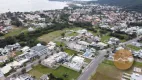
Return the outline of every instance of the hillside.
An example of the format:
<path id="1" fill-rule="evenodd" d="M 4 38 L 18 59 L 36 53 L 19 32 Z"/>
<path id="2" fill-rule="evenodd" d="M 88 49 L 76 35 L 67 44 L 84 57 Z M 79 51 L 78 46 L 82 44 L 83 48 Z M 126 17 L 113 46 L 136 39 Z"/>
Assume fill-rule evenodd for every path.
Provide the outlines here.
<path id="1" fill-rule="evenodd" d="M 98 0 L 98 3 L 103 4 L 115 5 L 123 7 L 128 10 L 134 10 L 142 12 L 142 0 Z"/>

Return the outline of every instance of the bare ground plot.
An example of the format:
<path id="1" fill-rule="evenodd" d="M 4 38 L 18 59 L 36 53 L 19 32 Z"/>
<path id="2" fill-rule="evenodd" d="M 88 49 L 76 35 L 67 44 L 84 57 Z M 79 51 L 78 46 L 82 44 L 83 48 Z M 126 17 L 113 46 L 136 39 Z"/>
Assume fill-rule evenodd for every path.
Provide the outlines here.
<path id="1" fill-rule="evenodd" d="M 94 73 L 96 74 L 92 76 L 90 80 L 120 80 L 122 75 L 122 71 L 117 69 L 115 66 L 109 64 L 103 63 L 101 63 L 97 69 L 96 73 Z"/>

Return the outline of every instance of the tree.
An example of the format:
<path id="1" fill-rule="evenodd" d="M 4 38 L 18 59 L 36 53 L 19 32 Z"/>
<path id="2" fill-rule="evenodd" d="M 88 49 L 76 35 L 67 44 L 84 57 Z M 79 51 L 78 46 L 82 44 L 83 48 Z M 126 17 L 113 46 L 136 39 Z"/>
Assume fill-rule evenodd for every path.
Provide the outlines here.
<path id="1" fill-rule="evenodd" d="M 47 45 L 47 43 L 43 41 L 39 42 L 42 44 L 40 45 Z"/>
<path id="2" fill-rule="evenodd" d="M 66 73 L 62 75 L 64 76 L 63 77 L 67 78 L 68 76 L 68 74 Z"/>
<path id="3" fill-rule="evenodd" d="M 55 80 L 56 77 L 51 73 L 48 75 L 49 79 L 50 80 Z"/>
<path id="4" fill-rule="evenodd" d="M 26 73 L 26 69 L 24 67 L 21 71 L 22 74 L 25 74 Z"/>
<path id="5" fill-rule="evenodd" d="M 9 61 L 10 59 L 10 62 L 13 62 L 14 58 L 12 57 L 10 57 Z"/>
<path id="6" fill-rule="evenodd" d="M 39 65 L 41 62 L 41 60 L 39 60 Z"/>
<path id="7" fill-rule="evenodd" d="M 107 58 L 109 57 L 109 56 L 108 54 L 103 57 Z"/>
<path id="8" fill-rule="evenodd" d="M 61 78 L 56 78 L 56 80 L 64 80 Z"/>
<path id="9" fill-rule="evenodd" d="M 19 40 L 25 41 L 26 39 L 26 37 L 24 33 L 21 33 L 17 36 L 15 37 Z"/>
<path id="10" fill-rule="evenodd" d="M 61 33 L 62 38 L 64 38 L 65 37 L 65 33 Z"/>
<path id="11" fill-rule="evenodd" d="M 22 26 L 22 22 L 17 19 L 19 18 L 15 17 L 12 17 L 11 20 L 12 20 L 11 23 L 13 25 L 18 26 L 16 27 Z"/>
<path id="12" fill-rule="evenodd" d="M 9 36 L 11 37 L 6 37 L 5 39 L 7 43 L 8 44 L 12 44 L 16 43 L 16 39 L 17 38 L 13 37 Z"/>
<path id="13" fill-rule="evenodd" d="M 6 40 L 5 39 L 1 39 L 0 42 L 0 46 L 1 48 L 6 46 L 7 44 Z"/>
<path id="14" fill-rule="evenodd" d="M 35 79 L 36 79 L 36 76 L 31 76 Z"/>

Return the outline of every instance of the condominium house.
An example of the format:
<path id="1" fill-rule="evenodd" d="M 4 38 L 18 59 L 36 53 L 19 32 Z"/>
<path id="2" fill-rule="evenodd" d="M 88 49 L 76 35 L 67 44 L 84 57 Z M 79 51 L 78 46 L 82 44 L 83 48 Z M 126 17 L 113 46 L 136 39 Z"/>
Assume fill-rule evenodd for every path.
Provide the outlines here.
<path id="1" fill-rule="evenodd" d="M 131 76 L 130 80 L 141 80 L 142 79 L 142 75 L 135 73 L 134 72 Z"/>
<path id="2" fill-rule="evenodd" d="M 2 56 L 6 55 L 10 53 L 8 49 L 6 49 L 0 48 L 0 56 Z"/>
<path id="3" fill-rule="evenodd" d="M 63 64 L 67 67 L 72 69 L 76 71 L 80 71 L 82 68 L 84 64 L 84 58 L 78 56 L 74 56 L 70 62 L 66 62 Z"/>
<path id="4" fill-rule="evenodd" d="M 109 39 L 108 44 L 111 45 L 115 45 L 121 42 L 120 41 L 118 38 L 113 37 Z"/>
<path id="5" fill-rule="evenodd" d="M 48 75 L 45 74 L 41 76 L 40 79 L 41 80 L 49 80 L 49 79 Z"/>
<path id="6" fill-rule="evenodd" d="M 3 56 L 8 54 L 12 52 L 10 51 L 19 50 L 21 46 L 20 45 L 19 43 L 16 43 L 12 45 L 8 45 L 4 47 L 6 48 L 0 48 L 0 56 Z"/>
<path id="7" fill-rule="evenodd" d="M 55 43 L 51 41 L 50 41 L 47 46 L 49 50 L 54 50 L 56 46 L 56 43 Z"/>
<path id="8" fill-rule="evenodd" d="M 142 29 L 138 29 L 140 30 L 137 30 L 136 34 L 137 32 L 137 36 L 138 36 L 142 35 Z"/>
<path id="9" fill-rule="evenodd" d="M 24 53 L 20 55 L 16 58 L 18 60 L 27 59 L 31 60 L 29 59 L 33 58 L 37 56 L 41 56 L 45 54 L 50 55 L 51 54 L 47 47 L 48 46 L 40 45 L 42 44 L 37 44 L 37 45 L 33 47 L 30 49 L 28 48 L 30 47 L 25 47 L 22 49 L 26 50 L 28 51 L 24 51 Z M 24 49 L 24 48 L 25 48 L 26 49 Z"/>
<path id="10" fill-rule="evenodd" d="M 133 53 L 134 57 L 137 57 L 142 58 L 142 50 L 138 50 L 140 51 L 134 51 Z"/>
<path id="11" fill-rule="evenodd" d="M 22 52 L 26 52 L 30 50 L 30 47 L 26 46 L 21 49 Z"/>
<path id="12" fill-rule="evenodd" d="M 16 44 L 10 45 L 5 46 L 5 49 L 8 49 L 10 51 L 17 50 L 21 48 L 20 44 L 18 43 L 14 43 Z"/>
<path id="13" fill-rule="evenodd" d="M 39 44 L 35 45 L 37 46 L 32 47 L 30 51 L 37 55 L 38 56 L 40 56 L 44 54 L 50 54 L 48 51 L 48 50 L 47 46 L 46 46 Z"/>
<path id="14" fill-rule="evenodd" d="M 30 32 L 34 31 L 35 29 L 31 27 L 29 27 L 28 30 Z"/>
<path id="15" fill-rule="evenodd" d="M 41 64 L 48 67 L 52 68 L 56 66 L 56 63 L 59 63 L 65 60 L 66 60 L 67 56 L 68 56 L 67 53 L 63 52 L 58 52 L 60 53 L 57 53 L 48 57 L 48 58 L 42 61 Z"/>
<path id="16" fill-rule="evenodd" d="M 37 80 L 30 75 L 28 74 L 23 74 L 15 77 L 10 78 L 10 80 Z"/>
<path id="17" fill-rule="evenodd" d="M 100 49 L 102 49 L 108 46 L 106 45 L 108 44 L 106 44 L 102 42 L 98 42 L 98 43 L 93 42 L 89 45 L 96 47 Z"/>

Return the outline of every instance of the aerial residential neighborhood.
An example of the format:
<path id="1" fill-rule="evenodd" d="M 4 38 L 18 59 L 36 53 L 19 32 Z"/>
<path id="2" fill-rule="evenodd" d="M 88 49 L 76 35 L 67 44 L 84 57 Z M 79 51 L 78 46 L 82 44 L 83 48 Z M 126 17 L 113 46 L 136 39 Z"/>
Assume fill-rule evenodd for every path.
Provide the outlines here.
<path id="1" fill-rule="evenodd" d="M 29 11 L 19 12 L 21 11 L 11 11 L 3 13 L 0 13 L 0 80 L 142 80 L 142 13 L 134 10 L 128 10 L 123 7 L 98 3 L 97 2 L 79 1 L 66 1 L 67 5 L 62 9 L 41 10 Z M 120 70 L 115 62 L 120 60 L 125 61 L 123 58 L 124 56 L 116 60 L 116 53 L 122 50 L 126 50 L 131 53 L 129 56 L 128 61 L 132 62 L 132 65 L 126 70 Z M 120 56 L 126 53 L 120 53 L 119 57 Z"/>

